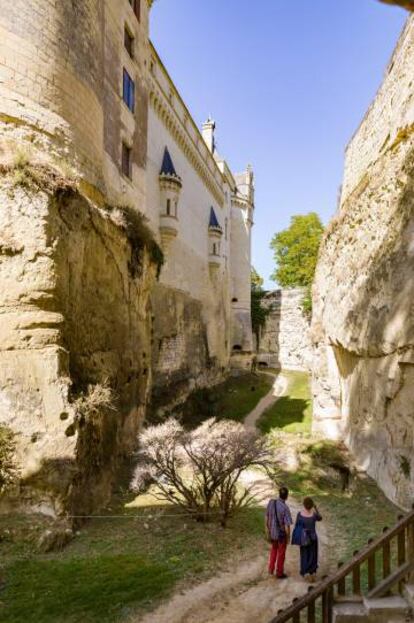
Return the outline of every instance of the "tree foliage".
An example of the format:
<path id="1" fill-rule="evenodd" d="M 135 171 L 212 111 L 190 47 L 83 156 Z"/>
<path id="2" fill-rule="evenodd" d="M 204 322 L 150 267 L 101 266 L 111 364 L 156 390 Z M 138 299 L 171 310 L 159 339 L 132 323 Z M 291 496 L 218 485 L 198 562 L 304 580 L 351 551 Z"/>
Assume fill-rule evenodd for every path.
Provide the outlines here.
<path id="1" fill-rule="evenodd" d="M 261 329 L 265 326 L 267 317 L 270 313 L 270 309 L 263 306 L 262 301 L 267 292 L 262 288 L 264 280 L 257 272 L 253 266 L 251 272 L 251 308 L 252 330 L 256 337 L 257 343 L 257 348 L 259 345 Z"/>
<path id="2" fill-rule="evenodd" d="M 293 216 L 289 227 L 275 235 L 271 242 L 271 246 L 277 266 L 271 278 L 282 287 L 290 287 L 309 286 L 313 283 L 319 248 L 324 228 L 319 217 L 314 211 L 306 215 L 299 215 Z"/>
<path id="3" fill-rule="evenodd" d="M 180 422 L 172 418 L 160 425 L 147 428 L 140 437 L 141 449 L 139 453 L 139 462 L 133 478 L 132 489 L 140 493 L 151 483 L 155 484 L 154 496 L 180 506 L 198 520 L 205 521 L 217 516 L 224 527 L 228 518 L 238 509 L 251 503 L 253 499 L 252 485 L 241 486 L 240 478 L 245 470 L 254 467 L 261 467 L 270 472 L 272 463 L 266 440 L 255 431 L 246 429 L 242 424 L 229 420 L 221 420 L 209 419 L 192 431 L 186 431 Z"/>

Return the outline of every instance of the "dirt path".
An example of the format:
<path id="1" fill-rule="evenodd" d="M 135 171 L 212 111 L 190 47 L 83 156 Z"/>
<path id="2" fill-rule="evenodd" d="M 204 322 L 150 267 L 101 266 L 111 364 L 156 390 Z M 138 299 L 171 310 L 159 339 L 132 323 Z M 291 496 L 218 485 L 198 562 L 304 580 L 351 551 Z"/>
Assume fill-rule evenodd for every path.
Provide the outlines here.
<path id="1" fill-rule="evenodd" d="M 299 575 L 299 548 L 292 546 L 288 548 L 285 570 L 289 576 L 289 580 L 279 580 L 268 575 L 267 567 L 268 546 L 263 539 L 263 544 L 255 557 L 241 562 L 235 568 L 219 574 L 215 577 L 191 588 L 177 593 L 168 601 L 152 612 L 139 619 L 132 619 L 130 623 L 188 623 L 266 623 L 274 617 L 279 609 L 286 607 L 293 599 L 306 593 L 308 585 Z M 253 427 L 262 413 L 286 392 L 288 385 L 287 378 L 280 374 L 271 390 L 245 419 L 246 426 Z M 255 495 L 259 505 L 264 507 L 268 499 L 275 495 L 273 483 L 256 472 L 252 471 L 244 473 L 244 480 L 255 481 Z M 321 524 L 318 528 L 321 556 L 321 561 L 327 560 L 327 534 L 325 526 Z M 294 517 L 300 507 L 297 501 L 290 499 L 289 503 Z M 327 571 L 322 564 L 319 573 L 323 574 Z"/>
<path id="2" fill-rule="evenodd" d="M 274 383 L 271 389 L 259 402 L 256 406 L 245 419 L 244 423 L 247 428 L 255 428 L 258 421 L 263 412 L 273 405 L 278 399 L 286 393 L 288 382 L 287 378 L 282 373 L 278 375 L 267 373 L 261 373 L 274 377 Z"/>

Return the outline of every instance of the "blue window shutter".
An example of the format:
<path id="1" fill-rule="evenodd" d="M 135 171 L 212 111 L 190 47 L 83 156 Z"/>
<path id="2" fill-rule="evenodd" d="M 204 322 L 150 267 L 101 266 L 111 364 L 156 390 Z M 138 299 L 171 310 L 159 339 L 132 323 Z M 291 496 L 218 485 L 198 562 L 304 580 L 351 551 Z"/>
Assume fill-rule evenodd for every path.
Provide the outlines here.
<path id="1" fill-rule="evenodd" d="M 134 113 L 135 103 L 135 84 L 129 75 L 126 69 L 124 67 L 123 74 L 123 100 L 130 110 Z"/>

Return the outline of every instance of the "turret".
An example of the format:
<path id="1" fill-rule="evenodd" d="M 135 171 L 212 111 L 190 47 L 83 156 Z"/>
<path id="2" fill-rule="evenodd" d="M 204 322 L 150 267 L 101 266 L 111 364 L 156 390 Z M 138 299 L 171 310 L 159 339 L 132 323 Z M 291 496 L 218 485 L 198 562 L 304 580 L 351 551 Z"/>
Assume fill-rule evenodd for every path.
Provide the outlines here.
<path id="1" fill-rule="evenodd" d="M 167 147 L 166 146 L 159 176 L 160 194 L 160 232 L 163 249 L 167 250 L 172 240 L 174 240 L 178 233 L 179 201 L 182 185 L 182 181 L 180 177 L 176 172 L 173 162 Z"/>
<path id="2" fill-rule="evenodd" d="M 223 233 L 223 229 L 219 223 L 213 207 L 211 206 L 208 230 L 209 246 L 209 264 L 210 272 L 213 276 L 222 265 L 221 241 Z"/>
<path id="3" fill-rule="evenodd" d="M 216 125 L 214 121 L 209 117 L 205 123 L 203 123 L 202 130 L 202 135 L 205 142 L 210 152 L 213 153 L 215 152 L 215 131 Z"/>

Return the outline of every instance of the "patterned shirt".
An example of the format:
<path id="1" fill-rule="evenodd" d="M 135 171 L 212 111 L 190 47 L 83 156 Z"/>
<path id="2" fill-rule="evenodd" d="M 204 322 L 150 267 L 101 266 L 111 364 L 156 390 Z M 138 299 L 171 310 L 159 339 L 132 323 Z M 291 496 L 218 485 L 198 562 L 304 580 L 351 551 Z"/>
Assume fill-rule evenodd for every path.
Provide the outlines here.
<path id="1" fill-rule="evenodd" d="M 286 502 L 279 498 L 277 500 L 271 499 L 267 505 L 266 514 L 266 520 L 269 533 L 271 540 L 277 540 L 280 538 L 285 536 L 285 527 L 293 524 L 290 510 Z"/>

